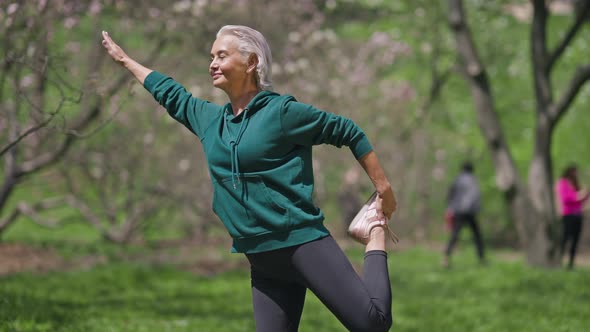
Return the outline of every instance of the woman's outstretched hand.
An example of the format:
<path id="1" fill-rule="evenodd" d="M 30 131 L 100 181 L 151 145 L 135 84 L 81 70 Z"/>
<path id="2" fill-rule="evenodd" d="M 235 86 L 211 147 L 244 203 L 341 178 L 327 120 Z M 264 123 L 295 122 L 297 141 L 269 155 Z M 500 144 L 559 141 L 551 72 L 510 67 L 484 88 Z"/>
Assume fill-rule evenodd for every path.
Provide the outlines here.
<path id="1" fill-rule="evenodd" d="M 114 42 L 106 31 L 102 31 L 103 40 L 102 41 L 102 45 L 104 46 L 108 53 L 114 61 L 122 65 L 124 65 L 125 60 L 129 58 L 122 48 Z"/>
<path id="2" fill-rule="evenodd" d="M 131 72 L 136 79 L 143 85 L 146 78 L 153 70 L 145 67 L 129 57 L 123 50 L 123 49 L 114 42 L 106 31 L 102 31 L 103 41 L 102 39 L 102 44 L 105 48 L 113 60 L 124 67 Z"/>

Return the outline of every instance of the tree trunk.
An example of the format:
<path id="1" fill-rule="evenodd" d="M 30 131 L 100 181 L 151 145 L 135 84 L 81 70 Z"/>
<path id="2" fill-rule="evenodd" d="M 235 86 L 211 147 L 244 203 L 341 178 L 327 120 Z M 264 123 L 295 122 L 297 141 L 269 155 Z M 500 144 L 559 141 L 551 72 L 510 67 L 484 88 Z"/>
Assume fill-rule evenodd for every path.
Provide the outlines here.
<path id="1" fill-rule="evenodd" d="M 530 204 L 526 195 L 526 191 L 520 180 L 518 172 L 505 139 L 497 114 L 494 108 L 493 96 L 485 68 L 479 58 L 467 24 L 461 0 L 449 0 L 449 23 L 455 38 L 457 50 L 460 58 L 462 74 L 469 84 L 474 102 L 479 126 L 490 151 L 496 172 L 496 184 L 503 193 L 512 218 L 515 224 L 522 247 L 526 247 L 528 243 L 528 235 L 532 229 L 526 222 L 529 218 Z"/>
<path id="2" fill-rule="evenodd" d="M 532 0 L 533 16 L 531 31 L 531 52 L 532 70 L 536 103 L 536 136 L 533 157 L 529 166 L 528 187 L 528 192 L 535 215 L 535 221 L 530 244 L 527 248 L 527 259 L 530 264 L 537 266 L 554 267 L 560 265 L 559 237 L 556 229 L 559 224 L 556 219 L 555 202 L 553 194 L 553 168 L 551 156 L 551 145 L 553 130 L 559 121 L 566 112 L 583 85 L 590 77 L 590 66 L 581 66 L 576 72 L 556 104 L 554 98 L 554 93 L 551 83 L 551 74 L 556 64 L 583 25 L 590 11 L 590 2 L 579 2 L 573 22 L 551 52 L 548 48 L 546 32 L 549 11 L 545 0 Z"/>
<path id="3" fill-rule="evenodd" d="M 17 181 L 15 178 L 11 178 L 7 177 L 3 183 L 0 189 L 0 216 L 4 215 L 2 212 L 16 185 Z M 0 235 L 2 235 L 6 228 L 10 226 L 14 220 L 8 217 L 9 218 L 0 219 Z"/>
<path id="4" fill-rule="evenodd" d="M 526 253 L 527 261 L 533 266 L 553 267 L 559 265 L 558 244 L 558 240 L 554 230 L 556 222 L 552 184 L 552 176 L 550 154 L 550 138 L 549 129 L 540 123 L 537 129 L 536 147 L 533 158 L 530 164 L 528 180 L 528 194 L 532 204 L 534 215 L 528 216 L 531 221 L 532 231 L 529 235 L 529 244 L 526 248 Z"/>

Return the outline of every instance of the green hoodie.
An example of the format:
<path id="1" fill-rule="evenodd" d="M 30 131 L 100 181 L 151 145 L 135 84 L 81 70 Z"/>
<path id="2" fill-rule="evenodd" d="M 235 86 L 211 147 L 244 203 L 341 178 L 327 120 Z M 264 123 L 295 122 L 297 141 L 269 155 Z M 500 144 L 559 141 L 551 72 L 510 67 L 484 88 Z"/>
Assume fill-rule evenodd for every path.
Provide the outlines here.
<path id="1" fill-rule="evenodd" d="M 253 98 L 242 113 L 234 117 L 230 103 L 221 106 L 194 97 L 174 80 L 157 72 L 151 72 L 144 81 L 144 86 L 167 111 L 174 118 L 200 138 L 207 159 L 214 192 L 213 209 L 233 238 L 232 252 L 254 253 L 267 251 L 305 243 L 330 234 L 323 224 L 324 215 L 313 202 L 312 195 L 314 188 L 312 161 L 312 146 L 325 143 L 340 147 L 344 145 L 349 146 L 357 160 L 372 150 L 370 143 L 361 129 L 350 120 L 296 101 L 294 97 L 263 90 Z"/>

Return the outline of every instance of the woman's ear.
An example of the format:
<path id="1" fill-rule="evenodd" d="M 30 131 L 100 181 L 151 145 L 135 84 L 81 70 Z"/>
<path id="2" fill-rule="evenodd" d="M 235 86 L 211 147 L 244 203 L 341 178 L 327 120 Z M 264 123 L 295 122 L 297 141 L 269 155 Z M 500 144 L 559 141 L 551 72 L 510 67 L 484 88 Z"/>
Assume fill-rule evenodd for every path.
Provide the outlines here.
<path id="1" fill-rule="evenodd" d="M 250 54 L 250 55 L 248 58 L 247 65 L 248 63 L 247 72 L 248 73 L 250 73 L 255 72 L 258 64 L 258 58 L 256 54 Z"/>

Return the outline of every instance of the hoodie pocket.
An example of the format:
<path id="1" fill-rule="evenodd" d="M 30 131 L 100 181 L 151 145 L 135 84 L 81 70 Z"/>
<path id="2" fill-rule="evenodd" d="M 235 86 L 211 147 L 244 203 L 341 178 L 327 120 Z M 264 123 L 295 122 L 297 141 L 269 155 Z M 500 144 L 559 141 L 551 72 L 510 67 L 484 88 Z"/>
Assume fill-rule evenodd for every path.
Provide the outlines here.
<path id="1" fill-rule="evenodd" d="M 245 238 L 275 231 L 286 230 L 289 226 L 289 217 L 288 210 L 276 202 L 273 198 L 272 192 L 265 184 L 259 176 L 246 176 L 240 178 L 238 183 L 236 179 L 236 187 L 234 190 L 232 178 L 228 178 L 218 182 L 214 182 L 214 186 L 213 209 L 224 224 L 230 234 L 234 238 Z"/>

